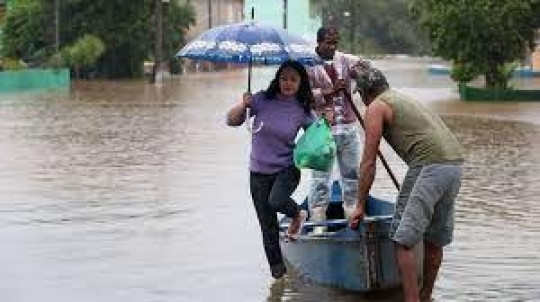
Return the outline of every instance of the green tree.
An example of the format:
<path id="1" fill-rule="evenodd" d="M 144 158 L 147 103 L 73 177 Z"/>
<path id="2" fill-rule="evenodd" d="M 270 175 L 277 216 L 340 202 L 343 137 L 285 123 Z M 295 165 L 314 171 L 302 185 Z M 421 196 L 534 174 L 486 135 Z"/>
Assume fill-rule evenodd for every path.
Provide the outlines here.
<path id="1" fill-rule="evenodd" d="M 49 34 L 46 17 L 44 10 L 43 3 L 35 0 L 20 0 L 12 5 L 5 18 L 2 37 L 2 56 L 12 58 L 21 58 L 28 62 L 41 61 L 54 52 L 52 40 L 54 37 Z"/>
<path id="2" fill-rule="evenodd" d="M 67 64 L 68 65 L 74 68 L 75 74 L 77 78 L 79 77 L 81 68 L 89 67 L 93 66 L 98 59 L 103 53 L 105 51 L 105 47 L 102 41 L 98 37 L 91 35 L 85 35 L 74 43 L 73 45 L 64 47 L 62 51 L 63 57 Z"/>
<path id="3" fill-rule="evenodd" d="M 61 6 L 61 28 L 60 33 L 62 46 L 72 44 L 83 35 L 90 34 L 97 36 L 103 41 L 106 50 L 97 63 L 96 70 L 99 75 L 109 78 L 122 78 L 138 76 L 142 73 L 141 66 L 144 59 L 151 50 L 151 12 L 150 1 L 137 1 L 129 2 L 114 0 L 99 0 L 90 2 L 78 0 L 72 0 L 68 2 L 64 0 Z"/>
<path id="4" fill-rule="evenodd" d="M 535 30 L 538 26 L 538 12 L 539 0 L 458 0 L 454 1 L 440 0 L 414 0 L 412 8 L 420 23 L 428 29 L 434 54 L 448 60 L 452 60 L 459 70 L 453 73 L 458 81 L 466 81 L 471 77 L 471 72 L 485 75 L 486 87 L 494 87 L 507 88 L 509 76 L 508 68 L 509 64 L 523 58 L 527 50 L 534 47 Z M 465 76 L 460 78 L 460 74 Z"/>
<path id="5" fill-rule="evenodd" d="M 71 45 L 83 36 L 90 34 L 99 38 L 105 46 L 105 52 L 97 61 L 94 69 L 99 76 L 109 78 L 120 78 L 141 76 L 144 60 L 153 55 L 154 32 L 153 11 L 153 0 L 126 1 L 122 0 L 96 0 L 92 1 L 78 0 L 60 0 L 60 47 Z M 14 7 L 8 11 L 3 34 L 4 56 L 17 57 L 34 61 L 38 64 L 44 64 L 51 61 L 50 57 L 54 55 L 54 1 L 46 0 L 19 0 Z M 194 23 L 194 11 L 190 4 L 178 4 L 178 1 L 170 1 L 166 6 L 163 29 L 164 53 L 166 59 L 172 58 L 175 50 L 185 43 L 184 39 L 185 33 L 190 25 Z"/>
<path id="6" fill-rule="evenodd" d="M 351 52 L 374 53 L 390 53 L 425 54 L 431 52 L 426 30 L 420 27 L 409 10 L 409 3 L 405 0 L 365 0 L 361 1 L 355 0 L 327 0 L 322 4 L 323 24 L 336 26 L 340 31 L 344 49 Z"/>
<path id="7" fill-rule="evenodd" d="M 186 31 L 190 26 L 195 24 L 195 14 L 191 6 L 172 5 L 169 3 L 164 6 L 163 11 L 164 15 L 163 36 L 164 36 L 163 43 L 163 51 L 164 59 L 168 61 L 173 73 L 176 73 L 180 71 L 180 61 L 174 56 L 180 48 L 180 46 L 186 44 L 185 37 Z"/>

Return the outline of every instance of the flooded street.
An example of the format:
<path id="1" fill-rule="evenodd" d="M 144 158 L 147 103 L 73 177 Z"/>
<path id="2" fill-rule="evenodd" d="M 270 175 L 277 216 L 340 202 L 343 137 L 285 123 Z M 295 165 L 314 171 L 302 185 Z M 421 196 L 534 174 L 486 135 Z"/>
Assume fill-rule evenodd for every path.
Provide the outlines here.
<path id="1" fill-rule="evenodd" d="M 121 301 L 388 301 L 396 296 L 361 296 L 311 284 L 293 276 L 275 283 L 269 274 L 248 186 L 249 135 L 245 129 L 225 127 L 225 114 L 247 87 L 245 70 L 184 75 L 157 88 L 143 81 L 79 82 L 68 92 L 0 94 L 0 237 L 3 241 L 0 256 L 0 301 L 13 302 L 40 301 L 114 302 Z M 419 99 L 444 117 L 466 150 L 465 174 L 457 208 L 455 242 L 445 250 L 445 258 L 434 294 L 436 301 L 540 301 L 540 103 L 470 103 L 459 101 L 455 86 L 448 77 L 428 75 L 425 60 L 390 60 L 375 62 L 387 75 L 392 86 Z M 379 167 L 373 195 L 388 198 L 395 196 L 395 189 L 383 169 Z M 254 90 L 266 88 L 275 68 L 254 69 Z M 399 178 L 404 176 L 406 167 L 386 145 L 383 152 Z M 540 86 L 539 78 L 514 81 L 517 86 Z M 309 177 L 305 177 L 295 195 L 299 201 L 304 198 Z"/>

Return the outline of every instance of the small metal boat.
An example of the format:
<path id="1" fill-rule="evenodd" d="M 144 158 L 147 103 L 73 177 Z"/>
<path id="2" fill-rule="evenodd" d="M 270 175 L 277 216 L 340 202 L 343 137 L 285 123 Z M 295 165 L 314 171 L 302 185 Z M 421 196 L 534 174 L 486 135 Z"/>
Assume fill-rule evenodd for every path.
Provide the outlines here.
<path id="1" fill-rule="evenodd" d="M 366 293 L 381 290 L 396 288 L 402 286 L 396 263 L 393 241 L 388 237 L 395 204 L 370 196 L 366 206 L 366 217 L 357 230 L 353 230 L 348 227 L 348 221 L 344 219 L 339 186 L 334 182 L 330 203 L 327 212 L 328 220 L 320 222 L 306 222 L 297 240 L 291 241 L 284 235 L 291 219 L 285 218 L 280 222 L 280 243 L 286 264 L 295 274 L 312 282 L 338 288 Z M 423 248 L 421 244 L 414 248 L 416 258 L 418 262 L 418 273 L 422 273 Z M 322 232 L 313 232 L 314 228 L 323 226 L 326 230 Z M 307 208 L 307 202 L 303 202 L 302 207 Z"/>

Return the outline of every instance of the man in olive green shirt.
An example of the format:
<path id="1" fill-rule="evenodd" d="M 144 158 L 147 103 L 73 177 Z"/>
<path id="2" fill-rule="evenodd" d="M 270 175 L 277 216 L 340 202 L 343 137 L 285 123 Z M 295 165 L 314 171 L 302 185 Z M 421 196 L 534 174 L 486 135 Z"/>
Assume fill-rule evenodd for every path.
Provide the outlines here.
<path id="1" fill-rule="evenodd" d="M 433 288 L 443 257 L 443 247 L 452 241 L 454 222 L 454 203 L 460 187 L 462 170 L 463 154 L 462 148 L 454 136 L 438 116 L 430 111 L 420 103 L 389 88 L 388 82 L 378 69 L 371 69 L 360 72 L 357 81 L 357 86 L 367 107 L 365 115 L 365 145 L 359 172 L 362 176 L 358 182 L 358 203 L 350 219 L 351 228 L 357 228 L 363 218 L 366 200 L 374 179 L 376 162 L 376 156 L 382 136 L 409 167 L 398 197 L 390 234 L 390 238 L 396 243 L 396 254 L 397 262 L 402 278 L 405 301 L 430 301 Z M 417 288 L 418 274 L 412 248 L 422 240 L 424 244 L 424 264 L 422 289 Z"/>

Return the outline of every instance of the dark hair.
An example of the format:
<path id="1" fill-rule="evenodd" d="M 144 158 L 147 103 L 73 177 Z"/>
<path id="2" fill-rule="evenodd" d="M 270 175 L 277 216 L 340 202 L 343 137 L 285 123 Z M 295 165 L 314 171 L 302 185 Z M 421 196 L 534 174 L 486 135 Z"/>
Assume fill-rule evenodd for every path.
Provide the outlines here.
<path id="1" fill-rule="evenodd" d="M 331 26 L 324 27 L 324 26 L 319 28 L 316 35 L 317 37 L 317 42 L 319 42 L 323 41 L 326 35 L 329 34 L 338 34 L 338 31 L 336 27 L 329 27 Z"/>
<path id="2" fill-rule="evenodd" d="M 309 112 L 314 99 L 309 81 L 309 77 L 305 68 L 302 64 L 297 61 L 292 60 L 288 60 L 283 62 L 277 71 L 274 78 L 267 89 L 264 94 L 267 99 L 274 99 L 280 90 L 279 78 L 284 69 L 289 68 L 293 69 L 298 73 L 300 77 L 300 81 L 299 88 L 296 94 L 296 98 L 302 105 L 306 112 Z"/>

